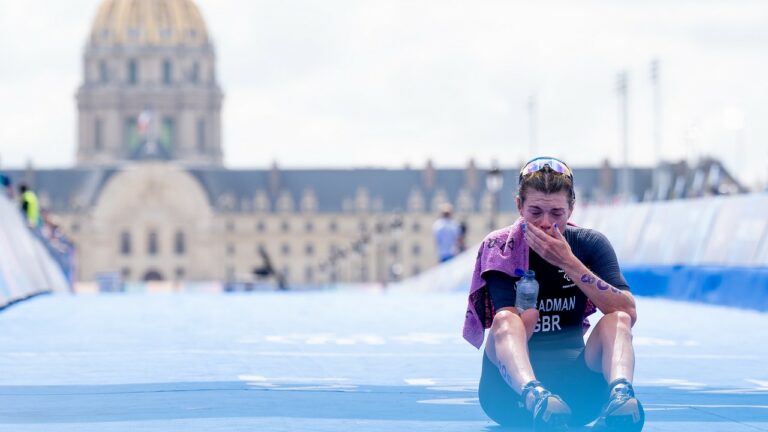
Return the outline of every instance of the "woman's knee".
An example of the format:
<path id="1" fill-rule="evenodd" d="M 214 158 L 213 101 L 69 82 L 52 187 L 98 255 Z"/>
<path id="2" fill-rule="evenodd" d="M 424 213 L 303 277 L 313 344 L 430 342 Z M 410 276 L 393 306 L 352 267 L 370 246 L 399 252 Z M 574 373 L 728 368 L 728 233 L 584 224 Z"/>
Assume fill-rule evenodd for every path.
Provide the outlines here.
<path id="1" fill-rule="evenodd" d="M 490 330 L 494 338 L 502 337 L 518 329 L 523 327 L 523 322 L 520 316 L 516 313 L 510 310 L 500 310 L 495 315 Z"/>
<path id="2" fill-rule="evenodd" d="M 612 328 L 615 328 L 619 331 L 624 331 L 631 334 L 631 330 L 633 323 L 631 315 L 626 312 L 622 311 L 615 311 L 605 315 L 601 320 L 605 320 L 610 323 Z"/>

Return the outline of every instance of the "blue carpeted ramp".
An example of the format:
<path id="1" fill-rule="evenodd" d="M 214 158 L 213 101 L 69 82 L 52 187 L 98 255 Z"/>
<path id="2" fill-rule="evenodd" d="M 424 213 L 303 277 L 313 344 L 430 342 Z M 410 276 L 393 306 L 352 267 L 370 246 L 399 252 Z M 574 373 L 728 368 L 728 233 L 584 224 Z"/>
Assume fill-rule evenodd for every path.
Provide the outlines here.
<path id="1" fill-rule="evenodd" d="M 335 291 L 230 295 L 119 295 L 42 297 L 0 313 L 0 431 L 320 431 L 501 431 L 485 417 L 475 398 L 481 354 L 459 337 L 466 300 L 463 293 L 368 293 Z M 646 431 L 768 431 L 768 343 L 768 313 L 648 298 L 640 298 L 636 340 L 638 362 L 636 386 L 648 410 Z"/>

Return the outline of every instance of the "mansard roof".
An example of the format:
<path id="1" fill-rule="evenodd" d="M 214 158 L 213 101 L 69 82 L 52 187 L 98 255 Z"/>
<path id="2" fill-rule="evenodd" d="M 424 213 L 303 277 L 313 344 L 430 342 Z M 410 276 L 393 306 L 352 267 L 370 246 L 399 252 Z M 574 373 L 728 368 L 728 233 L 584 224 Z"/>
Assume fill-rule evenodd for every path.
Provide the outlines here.
<path id="1" fill-rule="evenodd" d="M 409 212 L 409 199 L 414 194 L 419 195 L 424 205 L 422 211 L 437 212 L 433 202 L 443 197 L 455 205 L 461 191 L 470 198 L 474 211 L 483 211 L 483 198 L 487 193 L 484 182 L 487 170 L 477 169 L 478 184 L 473 190 L 467 186 L 466 170 L 462 168 L 434 169 L 434 182 L 431 186 L 425 179 L 425 170 L 408 168 L 398 169 L 372 168 L 333 169 L 229 169 L 218 167 L 188 167 L 187 172 L 198 180 L 206 192 L 213 209 L 225 212 L 249 212 L 254 210 L 254 199 L 259 194 L 267 196 L 269 204 L 268 211 L 278 211 L 277 198 L 287 196 L 296 204 L 292 207 L 298 211 L 303 196 L 309 192 L 317 199 L 316 211 L 326 214 L 354 210 L 356 197 L 363 193 L 370 202 L 369 210 L 375 212 Z M 6 171 L 16 184 L 25 180 L 35 189 L 50 209 L 55 212 L 75 212 L 87 210 L 95 206 L 102 188 L 109 178 L 122 168 L 118 166 L 105 167 L 81 167 L 66 169 L 15 170 Z M 575 168 L 577 199 L 587 201 L 594 199 L 601 183 L 601 168 Z M 502 169 L 504 177 L 503 189 L 499 192 L 499 210 L 514 211 L 517 182 L 517 171 L 513 169 Z M 650 188 L 652 169 L 632 168 L 634 194 L 640 197 Z M 610 169 L 611 176 L 618 177 L 618 170 Z M 616 190 L 608 190 L 603 193 L 612 194 Z M 611 186 L 615 189 L 615 180 Z"/>

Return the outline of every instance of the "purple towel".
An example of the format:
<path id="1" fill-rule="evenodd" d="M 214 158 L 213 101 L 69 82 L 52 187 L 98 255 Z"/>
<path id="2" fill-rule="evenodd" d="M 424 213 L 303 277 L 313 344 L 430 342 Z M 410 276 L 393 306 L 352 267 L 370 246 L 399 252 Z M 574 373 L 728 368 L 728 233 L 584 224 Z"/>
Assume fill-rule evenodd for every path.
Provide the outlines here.
<path id="1" fill-rule="evenodd" d="M 478 252 L 471 284 L 463 331 L 463 335 L 466 340 L 478 349 L 482 346 L 484 335 L 484 329 L 490 328 L 495 312 L 482 274 L 491 270 L 500 271 L 514 277 L 519 275 L 520 271 L 528 270 L 529 262 L 528 245 L 524 238 L 522 228 L 523 218 L 518 218 L 512 225 L 490 233 L 483 241 Z"/>
<path id="2" fill-rule="evenodd" d="M 485 281 L 482 276 L 485 272 L 493 270 L 502 272 L 514 277 L 518 277 L 529 268 L 529 248 L 524 238 L 522 227 L 523 219 L 519 217 L 512 225 L 493 232 L 487 235 L 480 246 L 477 256 L 470 289 L 463 331 L 463 337 L 470 343 L 478 349 L 482 346 L 484 338 L 484 330 L 491 327 L 495 313 Z M 587 317 L 596 311 L 594 304 L 588 299 L 584 314 L 582 331 L 586 332 L 590 325 Z"/>

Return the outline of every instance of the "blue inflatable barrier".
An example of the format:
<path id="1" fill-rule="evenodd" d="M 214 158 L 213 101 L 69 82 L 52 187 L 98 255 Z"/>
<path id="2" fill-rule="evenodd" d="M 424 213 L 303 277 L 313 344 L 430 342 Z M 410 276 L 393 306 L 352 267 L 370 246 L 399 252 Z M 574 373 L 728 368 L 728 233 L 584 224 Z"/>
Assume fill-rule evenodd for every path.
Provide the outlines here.
<path id="1" fill-rule="evenodd" d="M 687 301 L 692 301 L 764 311 L 768 311 L 768 268 L 709 266 L 627 266 L 622 270 L 633 292 L 637 295 L 659 297 Z"/>

